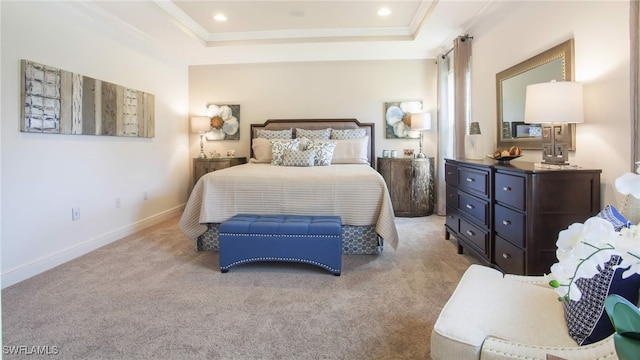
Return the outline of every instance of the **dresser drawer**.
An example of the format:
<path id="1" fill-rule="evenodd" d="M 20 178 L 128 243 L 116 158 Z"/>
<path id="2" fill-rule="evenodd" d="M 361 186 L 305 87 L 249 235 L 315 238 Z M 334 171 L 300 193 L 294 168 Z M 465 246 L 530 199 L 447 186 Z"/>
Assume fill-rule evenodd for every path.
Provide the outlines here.
<path id="1" fill-rule="evenodd" d="M 478 170 L 466 168 L 459 168 L 458 177 L 458 187 L 462 190 L 471 192 L 485 197 L 489 197 L 489 191 L 488 187 L 489 183 L 489 172 L 485 171 Z"/>
<path id="2" fill-rule="evenodd" d="M 488 258 L 489 257 L 488 250 L 488 244 L 489 234 L 485 231 L 470 223 L 461 217 L 459 220 L 460 234 L 470 241 L 470 242 Z"/>
<path id="3" fill-rule="evenodd" d="M 458 193 L 458 210 L 469 215 L 476 219 L 486 226 L 489 226 L 489 205 L 487 201 L 483 201 L 469 195 L 463 193 Z"/>
<path id="4" fill-rule="evenodd" d="M 453 208 L 447 206 L 446 210 L 446 214 L 445 225 L 452 231 L 458 233 L 459 231 L 459 218 L 457 210 Z"/>
<path id="5" fill-rule="evenodd" d="M 506 204 L 521 210 L 525 211 L 525 204 L 526 186 L 524 177 L 516 176 L 500 173 L 496 173 L 495 178 L 495 198 L 497 202 Z"/>
<path id="6" fill-rule="evenodd" d="M 512 210 L 500 205 L 495 205 L 494 226 L 495 232 L 501 235 L 520 247 L 525 247 L 524 241 L 525 237 L 525 218 L 524 214 Z"/>
<path id="7" fill-rule="evenodd" d="M 446 205 L 452 207 L 457 207 L 458 205 L 458 193 L 457 188 L 454 187 L 450 185 L 446 185 Z"/>
<path id="8" fill-rule="evenodd" d="M 521 275 L 525 273 L 524 268 L 524 250 L 520 249 L 503 238 L 499 236 L 495 236 L 495 262 L 505 273 Z"/>
<path id="9" fill-rule="evenodd" d="M 457 186 L 458 182 L 458 166 L 446 162 L 445 167 L 445 182 L 452 185 Z"/>

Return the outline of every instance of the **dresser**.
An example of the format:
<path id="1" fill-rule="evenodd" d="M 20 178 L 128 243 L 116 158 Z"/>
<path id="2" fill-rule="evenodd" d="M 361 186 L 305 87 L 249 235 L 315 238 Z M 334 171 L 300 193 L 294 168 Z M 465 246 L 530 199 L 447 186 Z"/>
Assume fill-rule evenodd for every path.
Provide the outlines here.
<path id="1" fill-rule="evenodd" d="M 448 240 L 452 234 L 457 240 L 459 254 L 466 249 L 487 265 L 493 266 L 506 273 L 525 275 L 541 275 L 549 272 L 552 264 L 556 262 L 556 243 L 559 232 L 575 222 L 583 222 L 600 211 L 600 169 L 575 168 L 558 170 L 537 168 L 533 163 L 518 161 L 499 163 L 489 159 L 485 161 L 445 159 L 446 205 L 445 235 Z"/>
<path id="2" fill-rule="evenodd" d="M 381 157 L 377 159 L 377 169 L 384 179 L 389 191 L 395 215 L 401 217 L 413 217 L 429 215 L 433 213 L 434 205 L 434 158 L 387 158 Z"/>
<path id="3" fill-rule="evenodd" d="M 247 162 L 246 157 L 223 157 L 219 158 L 194 158 L 193 161 L 194 186 L 200 178 L 200 177 L 210 172 L 226 168 L 237 165 L 244 164 Z"/>

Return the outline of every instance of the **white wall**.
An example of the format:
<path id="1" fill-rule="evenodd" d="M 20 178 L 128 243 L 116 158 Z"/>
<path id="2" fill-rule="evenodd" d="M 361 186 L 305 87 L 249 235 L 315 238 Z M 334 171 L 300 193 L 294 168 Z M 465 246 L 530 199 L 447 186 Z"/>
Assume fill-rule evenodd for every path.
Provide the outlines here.
<path id="1" fill-rule="evenodd" d="M 570 153 L 570 163 L 585 167 L 602 169 L 602 203 L 619 205 L 619 197 L 613 185 L 615 178 L 630 170 L 631 154 L 629 75 L 629 1 L 515 1 L 502 3 L 491 19 L 475 26 L 470 32 L 474 37 L 472 68 L 472 120 L 480 122 L 485 139 L 486 152 L 491 154 L 496 145 L 496 95 L 495 74 L 529 58 L 570 38 L 575 38 L 575 80 L 584 83 L 585 109 L 585 122 L 577 125 L 577 147 L 575 153 Z M 524 160 L 539 162 L 541 153 L 533 150 L 525 152 Z"/>
<path id="2" fill-rule="evenodd" d="M 412 100 L 422 100 L 424 109 L 432 112 L 435 120 L 436 88 L 436 65 L 434 59 L 423 60 L 353 61 L 318 62 L 191 66 L 189 73 L 189 111 L 191 115 L 204 115 L 208 103 L 241 104 L 241 133 L 239 141 L 210 141 L 205 144 L 205 153 L 214 150 L 223 154 L 228 149 L 235 149 L 238 155 L 249 156 L 249 135 L 251 123 L 262 123 L 268 119 L 342 118 L 355 118 L 362 122 L 375 124 L 376 155 L 380 157 L 383 149 L 397 149 L 400 157 L 404 148 L 411 148 L 418 152 L 418 139 L 384 139 L 384 103 L 389 101 Z M 424 152 L 429 156 L 436 156 L 436 131 L 425 133 Z M 190 153 L 194 158 L 199 152 L 199 143 L 196 135 L 192 135 Z"/>
<path id="3" fill-rule="evenodd" d="M 186 65 L 172 62 L 147 49 L 144 43 L 105 24 L 88 18 L 64 2 L 2 2 L 1 45 L 2 106 L 1 111 L 2 259 L 2 286 L 8 286 L 168 217 L 180 213 L 188 192 L 189 155 L 187 111 L 188 69 Z M 102 80 L 155 94 L 155 139 L 78 135 L 49 135 L 20 132 L 20 59 L 27 59 Z M 80 207 L 80 221 L 71 221 L 72 207 Z M 121 209 L 115 206 L 115 197 L 121 197 Z M 142 200 L 146 190 L 149 200 Z"/>

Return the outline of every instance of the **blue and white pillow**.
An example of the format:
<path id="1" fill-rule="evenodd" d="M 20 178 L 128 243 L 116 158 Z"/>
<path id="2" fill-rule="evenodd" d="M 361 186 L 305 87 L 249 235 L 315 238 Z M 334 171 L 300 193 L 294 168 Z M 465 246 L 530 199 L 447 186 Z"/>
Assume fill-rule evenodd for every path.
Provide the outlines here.
<path id="1" fill-rule="evenodd" d="M 618 212 L 616 208 L 611 205 L 607 205 L 606 207 L 597 214 L 597 217 L 603 218 L 611 223 L 616 231 L 620 231 L 624 227 L 628 227 L 632 225 L 632 223 L 626 219 L 623 215 Z"/>
<path id="2" fill-rule="evenodd" d="M 331 165 L 333 154 L 337 143 L 330 141 L 321 141 L 317 140 L 312 143 L 312 145 L 308 148 L 316 152 L 315 163 L 316 166 L 327 166 Z"/>
<path id="3" fill-rule="evenodd" d="M 367 136 L 366 129 L 332 129 L 330 138 L 333 139 L 339 140 L 356 139 L 361 138 Z"/>
<path id="4" fill-rule="evenodd" d="M 276 165 L 282 165 L 284 152 L 286 149 L 293 150 L 297 151 L 299 146 L 299 139 L 292 139 L 288 140 L 282 139 L 272 139 L 270 141 L 272 148 L 272 159 L 271 164 Z"/>
<path id="5" fill-rule="evenodd" d="M 292 129 L 290 128 L 291 129 L 279 130 L 265 130 L 263 129 L 257 130 L 256 137 L 259 138 L 263 138 L 271 140 L 272 139 L 292 139 Z"/>
<path id="6" fill-rule="evenodd" d="M 309 150 L 301 151 L 285 149 L 283 155 L 283 161 L 282 166 L 309 167 L 314 166 L 315 162 L 316 152 L 313 150 Z"/>
<path id="7" fill-rule="evenodd" d="M 330 128 L 314 130 L 310 130 L 306 129 L 296 128 L 296 138 L 300 138 L 304 137 L 310 139 L 317 139 L 326 140 L 330 139 L 331 131 L 332 129 Z"/>
<path id="8" fill-rule="evenodd" d="M 582 294 L 581 299 L 576 301 L 563 302 L 565 319 L 567 323 L 569 334 L 580 346 L 594 343 L 604 339 L 614 333 L 613 327 L 605 311 L 605 300 L 609 294 L 618 294 L 634 304 L 638 303 L 638 291 L 640 287 L 640 274 L 635 274 L 628 278 L 622 280 L 622 273 L 627 269 L 615 269 L 622 259 L 615 254 L 593 278 L 581 278 L 575 281 Z"/>

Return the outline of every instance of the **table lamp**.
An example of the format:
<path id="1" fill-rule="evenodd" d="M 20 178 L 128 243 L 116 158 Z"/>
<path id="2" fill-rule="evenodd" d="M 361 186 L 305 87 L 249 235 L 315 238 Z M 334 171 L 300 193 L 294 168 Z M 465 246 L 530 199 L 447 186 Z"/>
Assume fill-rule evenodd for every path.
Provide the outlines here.
<path id="1" fill-rule="evenodd" d="M 549 82 L 529 85 L 526 88 L 525 113 L 524 123 L 541 124 L 542 128 L 542 150 L 543 164 L 560 165 L 567 165 L 569 144 L 571 140 L 568 127 L 570 123 L 583 123 L 583 87 L 581 83 L 571 82 Z"/>
<path id="2" fill-rule="evenodd" d="M 200 151 L 199 158 L 203 159 L 207 158 L 203 150 L 203 145 L 204 137 L 205 133 L 211 129 L 210 121 L 210 117 L 199 116 L 191 117 L 190 121 L 191 125 L 191 131 L 195 133 L 200 133 Z"/>
<path id="3" fill-rule="evenodd" d="M 411 124 L 410 126 L 411 130 L 416 130 L 420 132 L 419 141 L 420 150 L 416 157 L 419 158 L 424 158 L 427 156 L 423 152 L 423 130 L 431 130 L 431 113 L 411 113 Z"/>

